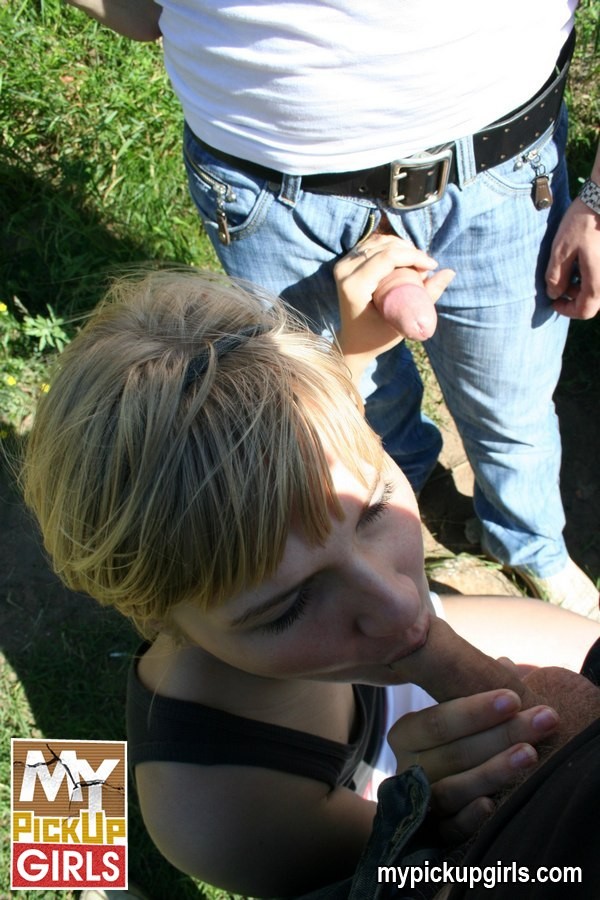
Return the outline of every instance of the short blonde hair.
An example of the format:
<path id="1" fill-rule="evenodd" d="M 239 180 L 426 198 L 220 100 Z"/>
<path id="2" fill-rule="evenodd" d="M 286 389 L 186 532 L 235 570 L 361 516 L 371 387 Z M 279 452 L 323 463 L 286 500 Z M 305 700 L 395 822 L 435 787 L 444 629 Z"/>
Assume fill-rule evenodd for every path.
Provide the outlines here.
<path id="1" fill-rule="evenodd" d="M 53 566 L 67 586 L 90 595 L 130 617 L 148 638 L 168 622 L 170 609 L 187 599 L 206 609 L 269 577 L 280 563 L 294 510 L 311 540 L 322 542 L 340 508 L 333 490 L 325 447 L 360 476 L 364 463 L 381 467 L 381 445 L 363 418 L 361 405 L 338 351 L 324 338 L 311 333 L 283 302 L 225 277 L 186 269 L 146 273 L 118 281 L 82 330 L 62 354 L 49 392 L 40 400 L 24 459 L 24 497 L 38 519 Z"/>

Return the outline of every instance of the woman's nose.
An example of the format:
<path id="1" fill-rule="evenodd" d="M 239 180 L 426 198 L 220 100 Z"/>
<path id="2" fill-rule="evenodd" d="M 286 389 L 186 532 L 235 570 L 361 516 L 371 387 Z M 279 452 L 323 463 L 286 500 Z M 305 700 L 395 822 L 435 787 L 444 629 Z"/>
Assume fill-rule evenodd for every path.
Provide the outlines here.
<path id="1" fill-rule="evenodd" d="M 360 592 L 355 619 L 358 630 L 367 637 L 385 637 L 399 633 L 413 624 L 419 608 L 420 600 L 417 588 L 413 581 L 406 576 L 399 575 L 388 581 L 381 580 Z"/>

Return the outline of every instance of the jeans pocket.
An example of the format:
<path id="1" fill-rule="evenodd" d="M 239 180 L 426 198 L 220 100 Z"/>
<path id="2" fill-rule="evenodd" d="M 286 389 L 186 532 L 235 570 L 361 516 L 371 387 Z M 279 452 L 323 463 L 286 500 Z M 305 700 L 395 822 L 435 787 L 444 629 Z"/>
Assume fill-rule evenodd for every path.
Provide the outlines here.
<path id="1" fill-rule="evenodd" d="M 268 182 L 236 168 L 214 157 L 198 143 L 187 125 L 184 132 L 183 152 L 190 193 L 201 217 L 204 227 L 213 242 L 218 241 L 222 244 L 241 239 L 255 232 L 264 220 L 275 195 Z"/>
<path id="2" fill-rule="evenodd" d="M 533 183 L 536 177 L 547 176 L 551 184 L 553 175 L 564 156 L 567 126 L 566 113 L 564 108 L 555 130 L 550 129 L 538 138 L 518 156 L 498 165 L 481 175 L 481 179 L 492 191 L 506 195 L 531 195 Z"/>

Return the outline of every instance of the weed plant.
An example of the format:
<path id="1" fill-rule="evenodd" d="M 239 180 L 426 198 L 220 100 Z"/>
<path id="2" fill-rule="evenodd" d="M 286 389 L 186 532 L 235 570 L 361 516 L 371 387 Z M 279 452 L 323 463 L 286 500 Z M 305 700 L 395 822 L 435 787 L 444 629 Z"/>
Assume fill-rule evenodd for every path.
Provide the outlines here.
<path id="1" fill-rule="evenodd" d="M 26 429 L 31 418 L 32 406 L 40 392 L 50 389 L 47 380 L 47 353 L 61 351 L 69 340 L 65 320 L 55 314 L 53 308 L 48 304 L 45 314 L 38 313 L 33 317 L 15 295 L 13 299 L 13 306 L 19 315 L 12 313 L 4 302 L 0 302 L 0 369 L 2 373 L 0 384 L 0 408 L 9 423 L 18 423 L 20 431 Z M 6 438 L 9 433 L 8 426 L 0 424 L 0 438 Z"/>

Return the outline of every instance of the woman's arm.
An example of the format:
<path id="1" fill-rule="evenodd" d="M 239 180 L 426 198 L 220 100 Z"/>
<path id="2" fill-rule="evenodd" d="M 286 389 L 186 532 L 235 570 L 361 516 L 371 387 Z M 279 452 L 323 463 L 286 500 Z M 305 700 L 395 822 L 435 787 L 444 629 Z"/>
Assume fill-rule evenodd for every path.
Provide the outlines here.
<path id="1" fill-rule="evenodd" d="M 376 806 L 346 788 L 331 789 L 325 784 L 303 777 L 266 769 L 237 766 L 198 766 L 176 763 L 151 762 L 136 767 L 136 779 L 144 821 L 150 834 L 161 853 L 181 870 L 206 882 L 245 896 L 277 896 L 296 895 L 352 875 L 370 835 Z"/>
<path id="2" fill-rule="evenodd" d="M 408 242 L 394 235 L 376 233 L 362 242 L 336 264 L 334 272 L 338 293 L 341 325 L 336 338 L 354 381 L 358 381 L 365 367 L 374 357 L 398 344 L 409 332 L 401 327 L 402 316 L 387 317 L 381 313 L 387 311 L 385 302 L 378 294 L 397 289 L 404 281 L 415 291 L 415 275 L 426 290 L 419 291 L 426 306 L 432 307 L 455 275 L 452 270 L 444 269 L 431 274 L 436 267 L 435 260 Z M 398 314 L 398 303 L 387 305 Z M 409 315 L 406 319 L 407 324 L 412 325 L 414 317 Z M 379 305 L 375 306 L 374 297 L 379 298 Z"/>
<path id="3" fill-rule="evenodd" d="M 444 598 L 444 610 L 453 628 L 440 619 L 433 620 L 428 640 L 422 649 L 401 661 L 394 669 L 404 680 L 414 680 L 437 699 L 448 701 L 402 718 L 390 732 L 389 740 L 398 760 L 399 771 L 418 760 L 432 783 L 435 806 L 445 826 L 446 837 L 455 832 L 464 837 L 478 826 L 480 818 L 493 809 L 492 794 L 514 782 L 520 772 L 533 768 L 538 762 L 538 746 L 555 748 L 569 736 L 569 727 L 545 702 L 553 700 L 550 692 L 538 697 L 528 689 L 536 682 L 527 678 L 528 688 L 519 683 L 514 666 L 502 667 L 493 658 L 502 654 L 528 666 L 560 665 L 578 672 L 589 648 L 600 636 L 598 624 L 571 613 L 525 597 L 458 597 Z"/>
<path id="4" fill-rule="evenodd" d="M 83 11 L 117 33 L 137 41 L 154 41 L 160 37 L 159 18 L 162 10 L 161 6 L 151 0 L 66 0 L 73 6 Z"/>
<path id="5" fill-rule="evenodd" d="M 376 806 L 343 786 L 331 790 L 323 783 L 277 771 L 239 766 L 198 766 L 177 763 L 153 762 L 137 766 L 136 780 L 144 822 L 160 852 L 178 868 L 199 879 L 232 892 L 250 896 L 282 896 L 299 894 L 351 876 L 370 835 Z M 538 758 L 530 742 L 548 734 L 531 723 L 537 710 L 519 711 L 519 697 L 507 705 L 494 702 L 508 691 L 495 691 L 447 703 L 403 718 L 390 738 L 399 761 L 398 772 L 418 762 L 433 783 L 434 811 L 442 825 L 441 834 L 453 838 L 471 834 L 490 810 L 487 797 L 518 780 L 521 772 L 534 766 Z M 513 756 L 525 747 L 530 749 L 516 761 Z"/>

